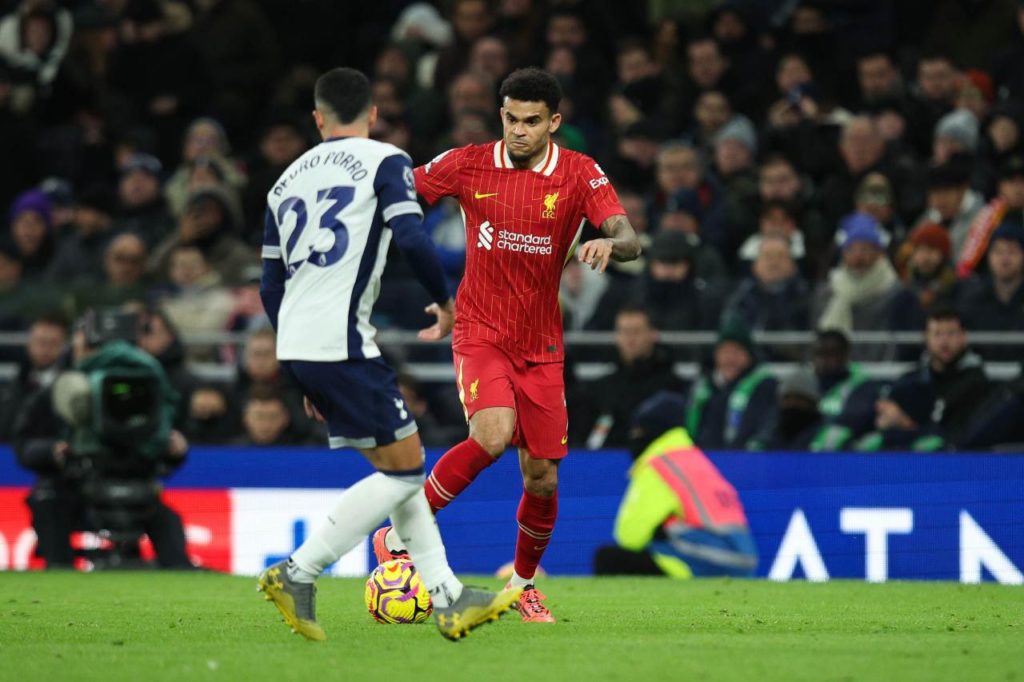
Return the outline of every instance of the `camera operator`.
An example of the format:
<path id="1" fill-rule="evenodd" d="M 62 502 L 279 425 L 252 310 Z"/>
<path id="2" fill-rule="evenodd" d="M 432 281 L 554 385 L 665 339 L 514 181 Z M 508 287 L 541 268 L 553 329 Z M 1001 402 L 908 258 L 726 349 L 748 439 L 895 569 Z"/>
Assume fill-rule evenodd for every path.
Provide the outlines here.
<path id="1" fill-rule="evenodd" d="M 14 447 L 19 463 L 39 476 L 27 499 L 38 540 L 36 554 L 45 560 L 48 568 L 71 567 L 73 556 L 69 534 L 75 530 L 97 531 L 113 540 L 115 553 L 109 563 L 120 563 L 126 558 L 117 552 L 133 553 L 138 535 L 145 531 L 154 546 L 160 568 L 193 568 L 186 555 L 184 531 L 179 515 L 160 501 L 160 478 L 182 465 L 189 446 L 180 432 L 171 429 L 177 397 L 156 359 L 133 345 L 138 329 L 138 317 L 130 313 L 88 311 L 76 327 L 72 337 L 73 371 L 64 372 L 53 385 L 33 396 L 18 414 L 14 428 Z"/>

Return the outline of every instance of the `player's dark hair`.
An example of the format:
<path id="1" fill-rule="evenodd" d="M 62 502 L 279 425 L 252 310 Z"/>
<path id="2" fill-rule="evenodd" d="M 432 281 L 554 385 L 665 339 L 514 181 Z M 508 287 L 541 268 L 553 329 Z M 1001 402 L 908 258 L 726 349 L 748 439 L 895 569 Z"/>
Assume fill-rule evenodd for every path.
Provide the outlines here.
<path id="1" fill-rule="evenodd" d="M 371 91 L 369 79 L 360 71 L 345 67 L 340 67 L 331 70 L 320 76 L 315 83 L 314 98 L 317 109 L 328 109 L 341 124 L 352 123 L 369 108 L 371 101 Z"/>
<path id="2" fill-rule="evenodd" d="M 552 114 L 556 113 L 563 95 L 560 85 L 553 75 L 535 67 L 530 67 L 515 70 L 502 83 L 499 93 L 502 100 L 506 98 L 527 102 L 544 102 Z"/>
<path id="3" fill-rule="evenodd" d="M 945 321 L 954 320 L 963 328 L 963 323 L 960 313 L 950 303 L 936 303 L 927 310 L 926 325 L 933 321 Z"/>

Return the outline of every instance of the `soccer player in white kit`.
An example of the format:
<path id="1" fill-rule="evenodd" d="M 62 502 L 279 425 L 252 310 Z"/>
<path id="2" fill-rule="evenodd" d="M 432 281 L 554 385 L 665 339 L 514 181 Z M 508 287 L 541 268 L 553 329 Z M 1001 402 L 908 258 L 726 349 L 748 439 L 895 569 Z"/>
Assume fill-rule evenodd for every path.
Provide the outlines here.
<path id="1" fill-rule="evenodd" d="M 323 524 L 287 559 L 268 568 L 259 576 L 258 587 L 277 607 L 293 630 L 314 641 L 327 638 L 315 618 L 315 579 L 327 567 L 361 541 L 389 515 L 431 595 L 437 625 L 443 636 L 454 640 L 507 611 L 519 596 L 464 587 L 449 567 L 440 534 L 424 494 L 424 458 L 416 425 L 398 390 L 395 375 L 381 357 L 369 317 L 378 294 L 388 248 L 392 237 L 434 302 L 427 309 L 438 321 L 419 335 L 426 340 L 447 337 L 454 323 L 454 304 L 430 240 L 422 228 L 410 157 L 395 146 L 368 139 L 377 114 L 366 76 L 354 69 L 338 68 L 323 74 L 316 83 L 314 119 L 323 141 L 291 164 L 268 193 L 261 288 L 263 304 L 277 333 L 277 358 L 303 389 L 307 414 L 327 424 L 331 448 L 356 447 L 378 471 L 346 489 Z"/>

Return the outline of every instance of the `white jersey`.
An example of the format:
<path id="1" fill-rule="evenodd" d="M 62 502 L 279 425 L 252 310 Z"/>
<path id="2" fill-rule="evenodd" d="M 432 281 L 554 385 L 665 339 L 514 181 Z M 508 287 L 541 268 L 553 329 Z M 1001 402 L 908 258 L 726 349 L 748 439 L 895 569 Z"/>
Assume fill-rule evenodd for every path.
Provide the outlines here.
<path id="1" fill-rule="evenodd" d="M 287 168 L 268 194 L 263 259 L 282 258 L 286 270 L 285 290 L 278 315 L 277 355 L 282 360 L 329 361 L 380 357 L 380 352 L 374 340 L 376 331 L 369 318 L 378 293 L 392 233 L 384 225 L 396 216 L 407 214 L 423 215 L 416 196 L 410 157 L 396 146 L 368 139 L 352 137 L 328 139 L 305 153 Z"/>

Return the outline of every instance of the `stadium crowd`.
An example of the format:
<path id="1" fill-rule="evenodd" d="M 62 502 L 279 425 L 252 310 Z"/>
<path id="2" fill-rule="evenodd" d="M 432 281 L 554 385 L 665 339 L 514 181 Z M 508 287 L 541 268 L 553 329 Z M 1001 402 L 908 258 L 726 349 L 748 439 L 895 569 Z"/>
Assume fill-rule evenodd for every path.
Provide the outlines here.
<path id="1" fill-rule="evenodd" d="M 516 66 L 539 65 L 556 75 L 565 93 L 557 143 L 593 155 L 608 173 L 645 247 L 644 257 L 597 275 L 570 260 L 561 287 L 566 330 L 615 331 L 615 370 L 597 381 L 577 381 L 566 363 L 572 444 L 590 447 L 623 446 L 631 410 L 660 389 L 687 396 L 687 427 L 700 447 L 715 449 L 981 449 L 1024 440 L 1024 378 L 1001 384 L 987 378 L 983 361 L 1020 361 L 1020 345 L 969 346 L 973 331 L 1024 332 L 1024 5 L 1012 0 L 657 1 L 495 0 L 353 3 L 277 0 L 27 0 L 0 3 L 0 201 L 9 227 L 0 236 L 0 331 L 28 331 L 27 347 L 4 350 L 3 360 L 20 363 L 0 405 L 0 439 L 16 438 L 19 408 L 30 394 L 50 384 L 64 358 L 70 321 L 90 307 L 130 305 L 146 312 L 140 346 L 160 360 L 182 397 L 179 425 L 192 443 L 302 444 L 324 441 L 275 359 L 274 340 L 257 297 L 265 194 L 279 174 L 315 140 L 309 109 L 317 73 L 343 63 L 369 72 L 380 117 L 372 135 L 407 150 L 418 165 L 449 148 L 498 139 L 498 84 Z M 428 446 L 448 444 L 465 432 L 452 388 L 426 387 L 404 374 L 401 385 Z M 418 329 L 426 299 L 401 259 L 391 258 L 376 315 L 380 328 Z M 458 283 L 467 244 L 458 204 L 444 199 L 424 219 L 453 284 Z M 926 331 L 924 348 L 850 344 L 856 332 Z M 754 345 L 752 331 L 817 331 L 812 349 Z M 712 353 L 660 344 L 658 331 L 717 331 Z M 916 369 L 890 383 L 868 376 L 854 361 L 917 361 Z M 242 353 L 187 344 L 195 333 L 248 332 Z M 238 364 L 235 381 L 200 380 L 189 366 L 196 361 Z M 702 362 L 705 372 L 689 383 L 672 372 L 678 360 Z M 787 376 L 775 377 L 766 361 L 811 361 Z M 435 349 L 412 349 L 411 356 L 442 360 Z"/>

